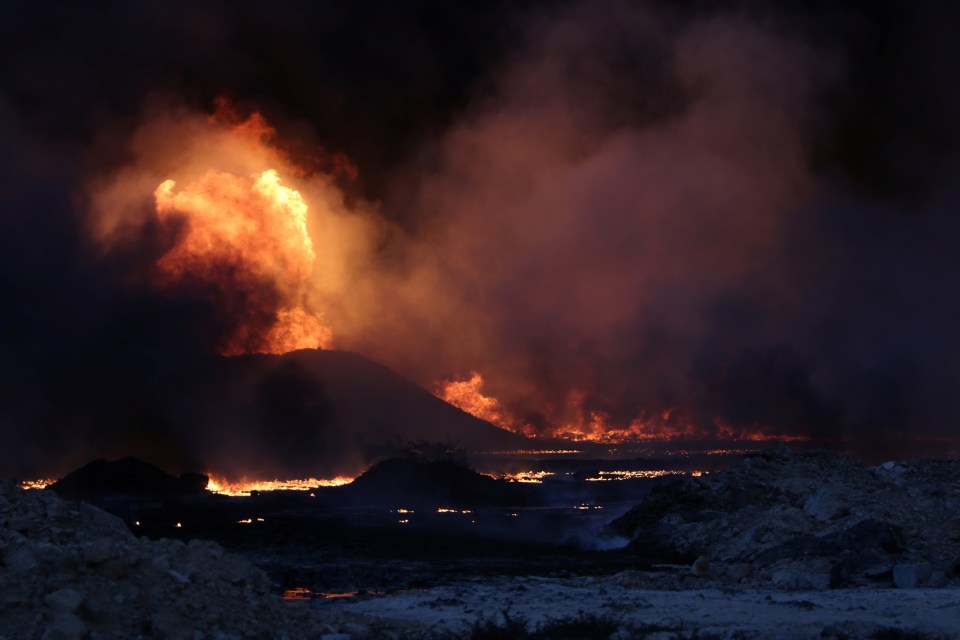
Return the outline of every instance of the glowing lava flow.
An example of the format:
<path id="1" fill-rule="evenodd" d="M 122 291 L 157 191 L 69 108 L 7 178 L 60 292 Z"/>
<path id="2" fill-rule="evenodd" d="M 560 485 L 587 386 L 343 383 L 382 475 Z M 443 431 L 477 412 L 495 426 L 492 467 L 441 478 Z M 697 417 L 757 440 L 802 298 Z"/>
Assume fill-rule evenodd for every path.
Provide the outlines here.
<path id="1" fill-rule="evenodd" d="M 313 478 L 282 480 L 277 479 L 266 481 L 259 480 L 253 481 L 244 479 L 239 481 L 232 481 L 208 473 L 209 481 L 206 488 L 211 492 L 229 496 L 248 496 L 255 492 L 278 491 L 308 491 L 321 487 L 331 487 L 349 484 L 354 478 L 343 476 L 339 476 L 332 478 Z"/>

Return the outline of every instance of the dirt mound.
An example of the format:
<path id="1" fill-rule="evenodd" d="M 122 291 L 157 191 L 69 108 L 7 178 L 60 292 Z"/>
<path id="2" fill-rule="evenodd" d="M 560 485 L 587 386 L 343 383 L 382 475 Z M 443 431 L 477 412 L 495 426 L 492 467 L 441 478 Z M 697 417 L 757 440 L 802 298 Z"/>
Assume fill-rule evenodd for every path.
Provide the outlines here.
<path id="1" fill-rule="evenodd" d="M 74 499 L 87 499 L 94 496 L 113 495 L 121 494 L 128 495 L 183 496 L 203 494 L 208 482 L 207 476 L 195 473 L 185 473 L 178 477 L 170 475 L 150 464 L 133 457 L 128 457 L 115 461 L 99 459 L 91 462 L 54 483 L 49 488 L 63 498 Z"/>
<path id="2" fill-rule="evenodd" d="M 216 543 L 202 541 L 148 540 L 134 537 L 121 520 L 85 503 L 65 502 L 49 491 L 23 491 L 9 481 L 0 481 L 0 637 L 49 640 L 60 639 L 136 637 L 205 639 L 321 637 L 320 626 L 309 617 L 310 612 L 287 606 L 273 593 L 266 574 L 243 560 L 226 554 Z"/>
<path id="3" fill-rule="evenodd" d="M 650 562 L 691 563 L 693 574 L 731 581 L 770 583 L 786 589 L 815 589 L 857 585 L 940 586 L 956 583 L 960 566 L 960 461 L 933 461 L 889 462 L 869 469 L 844 456 L 818 452 L 793 455 L 785 451 L 749 456 L 732 468 L 657 488 L 640 504 L 610 525 L 631 539 L 630 550 Z"/>
<path id="4" fill-rule="evenodd" d="M 347 500 L 354 504 L 371 505 L 375 504 L 440 507 L 454 505 L 461 507 L 496 506 L 520 506 L 534 501 L 533 493 L 521 486 L 492 478 L 452 462 L 425 462 L 395 458 L 380 462 L 370 468 L 349 485 L 343 487 L 339 490 Z"/>

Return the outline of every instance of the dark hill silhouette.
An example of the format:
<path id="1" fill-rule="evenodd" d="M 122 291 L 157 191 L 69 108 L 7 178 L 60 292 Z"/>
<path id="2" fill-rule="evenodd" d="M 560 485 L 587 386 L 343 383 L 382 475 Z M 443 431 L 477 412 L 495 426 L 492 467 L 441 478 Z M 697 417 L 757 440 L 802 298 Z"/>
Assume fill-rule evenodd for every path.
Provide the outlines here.
<path id="1" fill-rule="evenodd" d="M 258 354 L 204 359 L 189 374 L 173 377 L 168 388 L 169 419 L 197 449 L 206 468 L 220 473 L 333 475 L 356 473 L 407 440 L 450 441 L 470 450 L 522 447 L 526 439 L 482 421 L 450 405 L 386 367 L 349 351 L 302 350 L 280 355 Z"/>
<path id="2" fill-rule="evenodd" d="M 376 464 L 366 471 L 352 483 L 336 490 L 341 500 L 354 505 L 383 505 L 395 507 L 449 507 L 524 506 L 534 501 L 533 492 L 519 485 L 492 478 L 455 463 L 446 461 L 435 461 L 427 462 L 398 458 L 386 460 Z"/>
<path id="3" fill-rule="evenodd" d="M 171 475 L 152 465 L 133 457 L 127 457 L 116 461 L 98 459 L 68 474 L 48 487 L 63 498 L 74 499 L 86 499 L 111 495 L 143 496 L 148 495 L 179 497 L 203 494 L 209 479 L 205 475 L 193 473 L 185 473 L 178 477 Z"/>
<path id="4" fill-rule="evenodd" d="M 37 429 L 73 424 L 72 439 L 48 443 L 48 450 L 18 472 L 22 477 L 57 476 L 97 458 L 114 459 L 130 455 L 149 460 L 171 471 L 203 471 L 232 478 L 321 477 L 358 474 L 375 461 L 394 455 L 409 441 L 451 442 L 470 451 L 527 447 L 527 440 L 459 410 L 386 367 L 357 354 L 344 351 L 301 350 L 281 355 L 252 354 L 233 357 L 171 353 L 127 352 L 107 355 L 107 363 L 63 380 L 63 390 Z"/>

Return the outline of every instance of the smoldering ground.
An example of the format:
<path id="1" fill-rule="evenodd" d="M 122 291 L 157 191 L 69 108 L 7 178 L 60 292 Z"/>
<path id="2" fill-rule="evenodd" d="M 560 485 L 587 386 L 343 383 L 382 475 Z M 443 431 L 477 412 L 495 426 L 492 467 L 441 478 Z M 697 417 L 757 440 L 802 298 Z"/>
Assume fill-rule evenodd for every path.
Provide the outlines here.
<path id="1" fill-rule="evenodd" d="M 109 252 L 91 240 L 91 189 L 138 165 L 136 136 L 175 110 L 203 119 L 221 94 L 263 115 L 300 154 L 343 153 L 359 173 L 334 185 L 343 206 L 339 220 L 358 226 L 350 268 L 317 298 L 338 347 L 360 351 L 430 388 L 439 380 L 481 372 L 486 387 L 530 433 L 588 422 L 620 427 L 672 409 L 699 433 L 714 435 L 720 424 L 742 431 L 858 437 L 882 445 L 899 437 L 950 437 L 958 418 L 957 257 L 956 87 L 957 48 L 946 26 L 957 9 L 930 4 L 745 3 L 675 6 L 663 3 L 493 3 L 477 6 L 359 3 L 346 7 L 201 3 L 6 6 L 4 10 L 0 110 L 2 142 L 3 468 L 26 474 L 56 460 L 146 442 L 175 465 L 203 464 L 203 440 L 175 425 L 156 379 L 209 353 L 235 326 L 237 316 L 198 286 L 162 291 L 149 286 L 151 272 L 177 235 L 145 214 Z M 138 205 L 150 214 L 150 190 Z"/>

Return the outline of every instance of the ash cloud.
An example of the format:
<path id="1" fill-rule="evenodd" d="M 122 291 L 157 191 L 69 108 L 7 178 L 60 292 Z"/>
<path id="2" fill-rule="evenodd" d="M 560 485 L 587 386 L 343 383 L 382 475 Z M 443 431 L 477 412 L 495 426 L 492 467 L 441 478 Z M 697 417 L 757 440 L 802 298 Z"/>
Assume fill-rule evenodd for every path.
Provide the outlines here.
<path id="1" fill-rule="evenodd" d="M 154 381 L 195 362 L 231 322 L 200 296 L 163 296 L 137 283 L 170 241 L 148 224 L 136 226 L 119 250 L 104 256 L 90 248 L 88 186 L 131 166 L 131 140 L 157 110 L 207 113 L 219 94 L 257 106 L 285 139 L 345 154 L 360 171 L 357 180 L 342 185 L 343 208 L 357 214 L 364 262 L 324 291 L 325 313 L 338 345 L 363 352 L 431 388 L 438 378 L 482 371 L 491 394 L 537 430 L 571 418 L 570 396 L 576 389 L 582 410 L 604 411 L 612 422 L 628 423 L 640 413 L 681 406 L 709 429 L 718 417 L 735 426 L 871 439 L 880 447 L 900 436 L 951 436 L 960 417 L 957 275 L 957 114 L 960 53 L 949 28 L 957 9 L 914 3 L 688 3 L 683 9 L 667 3 L 493 2 L 474 7 L 366 2 L 337 7 L 279 3 L 104 3 L 94 9 L 56 2 L 39 7 L 9 4 L 0 10 L 0 286 L 5 310 L 0 320 L 1 468 L 19 474 L 78 465 L 93 455 L 121 455 L 139 446 L 156 452 L 155 462 L 181 468 L 204 464 L 202 440 L 176 423 Z"/>

